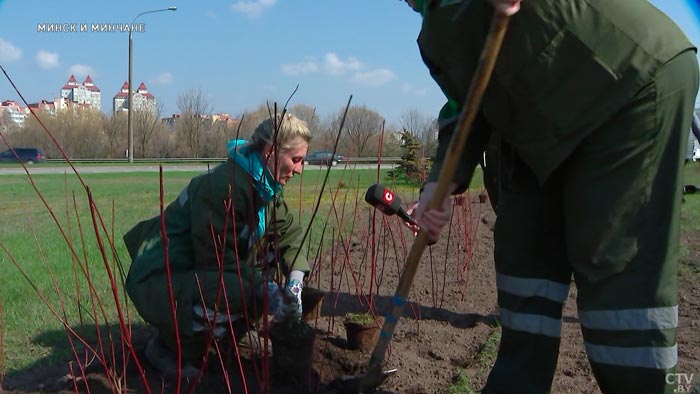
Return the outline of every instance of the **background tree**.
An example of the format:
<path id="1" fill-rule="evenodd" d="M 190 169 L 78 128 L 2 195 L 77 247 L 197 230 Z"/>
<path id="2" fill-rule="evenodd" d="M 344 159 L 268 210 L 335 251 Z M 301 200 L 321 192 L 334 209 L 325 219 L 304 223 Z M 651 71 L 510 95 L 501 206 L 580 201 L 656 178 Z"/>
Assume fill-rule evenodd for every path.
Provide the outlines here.
<path id="1" fill-rule="evenodd" d="M 401 135 L 407 132 L 411 134 L 416 138 L 420 138 L 424 133 L 425 130 L 430 127 L 429 125 L 430 121 L 424 113 L 417 109 L 410 109 L 400 114 L 399 123 L 402 130 Z"/>
<path id="2" fill-rule="evenodd" d="M 402 144 L 402 131 L 394 125 L 385 126 L 384 134 L 381 140 L 381 153 L 382 157 L 398 157 L 402 155 L 403 151 L 401 146 Z"/>
<path id="3" fill-rule="evenodd" d="M 101 158 L 107 155 L 108 148 L 106 142 L 106 137 L 103 129 L 102 114 L 100 111 L 88 108 L 74 107 L 74 110 L 63 111 L 61 114 L 65 114 L 64 120 L 71 119 L 62 129 L 63 140 L 62 145 L 66 152 L 73 158 L 79 159 L 90 158 Z"/>
<path id="4" fill-rule="evenodd" d="M 178 149 L 177 136 L 174 132 L 174 128 L 169 128 L 166 126 L 163 131 L 155 135 L 151 145 L 151 150 L 153 157 L 162 158 L 181 157 L 186 156 L 186 152 L 179 153 Z"/>
<path id="5" fill-rule="evenodd" d="M 342 153 L 351 156 L 367 156 L 376 155 L 378 145 L 378 138 L 384 118 L 375 111 L 370 109 L 364 105 L 362 106 L 352 106 L 348 110 L 341 138 Z M 343 108 L 336 114 L 331 123 L 330 130 L 338 130 L 340 126 L 345 108 Z"/>
<path id="6" fill-rule="evenodd" d="M 54 145 L 46 133 L 34 117 L 30 115 L 26 120 L 23 129 L 14 125 L 10 125 L 5 133 L 9 143 L 13 148 L 22 147 L 34 147 L 42 149 L 47 156 L 51 153 L 57 152 L 57 149 L 51 149 Z M 55 119 L 47 113 L 43 111 L 35 111 L 35 112 L 44 125 L 50 130 L 55 129 Z M 10 149 L 0 142 L 0 150 Z M 51 155 L 50 157 L 59 157 Z"/>
<path id="7" fill-rule="evenodd" d="M 416 109 L 409 109 L 401 114 L 399 121 L 402 130 L 401 137 L 403 140 L 403 133 L 408 132 L 416 139 L 420 141 L 421 145 L 421 152 L 418 153 L 423 157 L 429 157 L 435 154 L 437 147 L 437 124 L 436 119 L 428 116 L 421 111 Z"/>
<path id="8" fill-rule="evenodd" d="M 201 156 L 204 137 L 208 130 L 211 126 L 211 122 L 205 121 L 205 115 L 209 115 L 211 112 L 209 101 L 204 93 L 199 89 L 192 89 L 180 95 L 177 100 L 177 106 L 180 112 L 180 117 L 176 124 L 177 132 L 190 157 L 197 158 Z"/>
<path id="9" fill-rule="evenodd" d="M 212 116 L 210 102 L 202 90 L 192 89 L 181 94 L 176 103 L 180 113 L 169 123 L 160 122 L 164 104 L 158 104 L 155 113 L 135 111 L 134 118 L 135 156 L 140 157 L 204 157 L 221 158 L 227 156 L 226 143 L 233 138 L 249 138 L 258 124 L 271 116 L 275 109 L 275 102 L 270 100 L 231 119 Z M 436 122 L 414 108 L 400 115 L 400 126 L 391 125 L 385 127 L 384 118 L 376 111 L 364 105 L 349 107 L 337 153 L 349 156 L 376 156 L 380 152 L 385 158 L 404 155 L 403 133 L 408 132 L 421 143 L 422 150 L 417 156 L 426 157 L 433 155 L 437 144 Z M 121 112 L 110 116 L 79 106 L 72 106 L 52 116 L 40 109 L 37 113 L 70 158 L 124 158 L 126 145 L 126 114 Z M 289 112 L 307 122 L 313 135 L 309 151 L 332 151 L 345 108 L 321 118 L 312 105 L 296 104 L 287 108 Z M 60 158 L 59 151 L 36 121 L 29 116 L 23 128 L 12 126 L 5 132 L 14 146 L 26 146 L 42 148 L 49 158 Z M 282 108 L 278 106 L 276 111 L 281 112 Z"/>
<path id="10" fill-rule="evenodd" d="M 248 139 L 253 133 L 256 127 L 263 121 L 270 118 L 275 109 L 274 102 L 268 101 L 259 105 L 255 108 L 251 110 L 247 110 L 241 115 L 242 119 L 238 138 L 243 139 Z M 282 112 L 282 108 L 277 107 L 278 112 Z"/>
<path id="11" fill-rule="evenodd" d="M 228 119 L 218 119 L 213 121 L 209 130 L 205 137 L 205 142 L 203 148 L 203 157 L 222 158 L 228 156 L 227 145 L 229 140 L 234 139 L 239 122 Z"/>
<path id="12" fill-rule="evenodd" d="M 53 136 L 69 158 L 74 159 L 106 157 L 109 149 L 103 126 L 103 116 L 99 111 L 72 105 L 65 110 L 58 112 L 54 116 L 42 111 L 35 112 L 42 122 Z M 53 142 L 33 116 L 26 119 L 25 127 L 12 131 L 10 140 L 15 147 L 25 146 L 41 148 L 49 158 L 62 158 L 59 148 Z"/>
<path id="13" fill-rule="evenodd" d="M 316 108 L 309 105 L 303 104 L 297 104 L 288 108 L 288 112 L 292 114 L 298 118 L 306 122 L 312 134 L 316 133 L 320 130 L 321 126 L 321 122 L 320 118 L 316 112 Z"/>
<path id="14" fill-rule="evenodd" d="M 159 101 L 153 111 L 145 109 L 139 110 L 135 110 L 133 122 L 134 126 L 134 138 L 135 144 L 134 149 L 142 159 L 148 157 L 158 150 L 151 146 L 151 143 L 158 134 L 164 132 L 165 127 L 161 122 L 160 118 L 163 110 L 163 103 Z"/>
<path id="15" fill-rule="evenodd" d="M 122 158 L 126 157 L 127 133 L 127 113 L 120 111 L 110 116 L 103 114 L 102 122 L 108 150 L 108 158 Z"/>
<path id="16" fill-rule="evenodd" d="M 413 184 L 421 184 L 425 179 L 426 171 L 423 158 L 421 152 L 421 144 L 412 132 L 404 129 L 401 134 L 401 138 L 402 142 L 401 147 L 402 149 L 401 162 L 392 173 L 391 176 L 400 177 L 404 178 L 406 182 Z"/>
<path id="17" fill-rule="evenodd" d="M 435 155 L 437 151 L 438 143 L 438 132 L 439 128 L 437 119 L 434 118 L 430 121 L 429 126 L 424 132 L 421 138 L 422 145 L 423 149 L 423 156 L 432 160 Z"/>
<path id="18" fill-rule="evenodd" d="M 336 120 L 336 115 L 327 116 L 323 121 L 320 121 L 316 129 L 312 129 L 312 133 L 313 137 L 309 148 L 309 152 L 318 151 L 331 151 L 333 150 L 338 130 L 339 123 Z M 343 150 L 342 145 L 338 150 Z"/>

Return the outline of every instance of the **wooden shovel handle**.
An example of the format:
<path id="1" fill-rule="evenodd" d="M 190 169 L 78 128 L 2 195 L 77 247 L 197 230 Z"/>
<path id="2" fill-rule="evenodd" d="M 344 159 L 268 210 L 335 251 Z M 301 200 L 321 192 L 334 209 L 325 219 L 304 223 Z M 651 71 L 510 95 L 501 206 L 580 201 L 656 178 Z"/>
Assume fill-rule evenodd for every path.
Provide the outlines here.
<path id="1" fill-rule="evenodd" d="M 506 32 L 510 16 L 496 14 L 493 19 L 479 61 L 478 67 L 470 83 L 469 89 L 454 133 L 450 142 L 433 195 L 426 209 L 439 209 L 447 195 L 466 142 L 480 106 L 483 95 L 487 87 Z M 421 230 L 414 241 L 408 255 L 406 263 L 394 296 L 390 313 L 386 316 L 379 339 L 372 352 L 367 372 L 361 386 L 365 390 L 378 387 L 374 383 L 379 380 L 383 381 L 381 370 L 387 348 L 393 336 L 394 331 L 399 319 L 403 313 L 414 278 L 424 250 L 428 243 L 427 235 Z"/>

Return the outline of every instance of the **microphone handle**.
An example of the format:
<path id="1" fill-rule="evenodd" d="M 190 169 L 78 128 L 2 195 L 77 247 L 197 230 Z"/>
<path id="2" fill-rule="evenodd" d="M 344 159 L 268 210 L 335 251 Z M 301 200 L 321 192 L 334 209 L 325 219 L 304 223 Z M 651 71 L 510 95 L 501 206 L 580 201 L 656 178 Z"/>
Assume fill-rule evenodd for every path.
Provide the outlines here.
<path id="1" fill-rule="evenodd" d="M 417 224 L 414 218 L 407 213 L 403 207 L 400 207 L 397 213 L 399 217 L 409 224 L 412 225 L 417 225 Z"/>

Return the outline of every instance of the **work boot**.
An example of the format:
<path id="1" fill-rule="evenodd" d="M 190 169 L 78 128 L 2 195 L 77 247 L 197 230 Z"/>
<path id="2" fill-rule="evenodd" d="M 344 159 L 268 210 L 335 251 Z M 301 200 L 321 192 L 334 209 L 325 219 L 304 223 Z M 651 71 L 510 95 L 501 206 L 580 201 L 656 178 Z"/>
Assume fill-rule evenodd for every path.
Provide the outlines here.
<path id="1" fill-rule="evenodd" d="M 164 376 L 169 377 L 176 377 L 178 372 L 177 367 L 177 358 L 175 353 L 166 346 L 160 338 L 157 332 L 149 341 L 143 354 L 150 364 Z M 190 363 L 182 361 L 180 374 L 182 378 L 193 379 L 199 374 L 199 369 Z"/>

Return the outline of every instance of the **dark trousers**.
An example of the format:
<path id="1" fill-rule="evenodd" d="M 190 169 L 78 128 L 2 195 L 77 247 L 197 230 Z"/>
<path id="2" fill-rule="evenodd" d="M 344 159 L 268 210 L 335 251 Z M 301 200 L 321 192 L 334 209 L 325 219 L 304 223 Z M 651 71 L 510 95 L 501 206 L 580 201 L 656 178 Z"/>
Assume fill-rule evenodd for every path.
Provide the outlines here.
<path id="1" fill-rule="evenodd" d="M 578 291 L 576 301 L 587 354 L 599 386 L 604 393 L 671 393 L 677 387 L 667 384 L 666 375 L 675 371 L 677 360 L 676 331 L 678 322 L 677 273 L 683 157 L 698 84 L 698 69 L 694 52 L 687 51 L 661 67 L 653 81 L 641 89 L 627 105 L 584 140 L 568 159 L 542 184 L 514 152 L 506 148 L 501 152 L 500 191 L 495 236 L 495 255 L 499 304 L 501 312 L 502 338 L 497 359 L 486 384 L 485 393 L 549 393 L 556 368 L 561 331 L 562 307 L 567 298 L 572 274 Z"/>
<path id="2" fill-rule="evenodd" d="M 193 332 L 193 323 L 196 319 L 193 313 L 193 307 L 197 305 L 217 310 L 219 314 L 235 316 L 236 322 L 230 326 L 226 323 L 218 324 L 225 328 L 230 337 L 236 336 L 231 329 L 238 335 L 243 332 L 261 317 L 263 308 L 252 284 L 246 280 L 242 280 L 235 269 L 228 269 L 220 273 L 213 270 L 201 270 L 195 273 L 191 272 L 177 274 L 173 280 L 179 283 L 180 292 L 174 295 L 176 301 L 179 330 L 176 337 L 169 295 L 167 278 L 165 274 L 153 275 L 146 281 L 130 287 L 130 295 L 144 320 L 158 329 L 162 343 L 175 353 L 179 341 L 183 359 L 198 365 L 212 341 L 210 329 L 203 332 Z"/>

